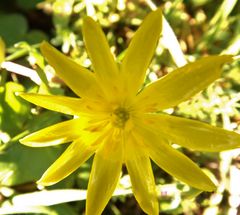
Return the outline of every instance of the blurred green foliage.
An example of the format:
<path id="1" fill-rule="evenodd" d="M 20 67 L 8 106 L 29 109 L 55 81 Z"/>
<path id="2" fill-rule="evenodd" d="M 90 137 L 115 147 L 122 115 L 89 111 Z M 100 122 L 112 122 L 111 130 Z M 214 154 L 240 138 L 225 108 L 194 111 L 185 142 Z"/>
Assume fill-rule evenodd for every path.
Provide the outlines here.
<path id="1" fill-rule="evenodd" d="M 87 1 L 75 0 L 10 0 L 0 2 L 0 70 L 0 214 L 25 214 L 29 213 L 38 214 L 82 214 L 84 210 L 84 202 L 91 163 L 91 159 L 76 172 L 60 183 L 52 187 L 45 188 L 43 193 L 35 182 L 47 168 L 59 155 L 63 151 L 63 146 L 49 148 L 35 149 L 20 145 L 18 140 L 22 137 L 31 132 L 66 119 L 67 117 L 32 105 L 19 98 L 16 93 L 21 91 L 30 92 L 51 93 L 61 95 L 74 96 L 73 92 L 54 74 L 54 70 L 45 62 L 38 48 L 41 40 L 48 40 L 66 54 L 82 65 L 91 68 L 91 63 L 85 50 L 81 32 L 82 18 L 87 15 L 99 21 L 107 37 L 113 53 L 121 59 L 135 31 L 147 13 L 156 7 L 162 7 L 165 17 L 175 33 L 170 38 L 176 37 L 179 42 L 162 38 L 156 50 L 156 54 L 149 69 L 146 84 L 166 75 L 185 61 L 193 61 L 202 56 L 210 54 L 227 54 L 240 55 L 240 2 L 236 0 L 193 0 L 159 1 L 143 0 L 139 1 L 115 0 L 91 0 Z M 158 189 L 161 214 L 202 214 L 206 215 L 223 214 L 240 214 L 239 163 L 239 150 L 218 153 L 199 153 L 179 148 L 193 160 L 200 165 L 209 176 L 219 184 L 218 190 L 214 193 L 203 193 L 199 195 L 199 191 L 177 181 L 162 171 L 153 164 Z M 240 132 L 239 95 L 240 83 L 239 60 L 229 65 L 225 66 L 222 78 L 214 83 L 207 89 L 190 100 L 166 111 L 178 115 L 207 122 L 211 124 Z M 128 214 L 143 214 L 139 209 L 131 194 L 130 187 L 130 181 L 128 175 L 124 172 L 115 195 L 110 202 L 104 213 L 113 215 Z M 180 55 L 173 54 L 181 48 Z M 46 203 L 50 195 L 52 203 Z"/>

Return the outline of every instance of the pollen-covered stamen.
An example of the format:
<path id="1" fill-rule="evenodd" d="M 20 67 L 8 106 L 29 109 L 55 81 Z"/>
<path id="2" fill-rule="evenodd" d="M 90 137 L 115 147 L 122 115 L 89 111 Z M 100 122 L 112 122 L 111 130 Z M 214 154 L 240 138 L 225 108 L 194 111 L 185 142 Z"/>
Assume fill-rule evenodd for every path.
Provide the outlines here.
<path id="1" fill-rule="evenodd" d="M 112 114 L 112 121 L 113 125 L 119 128 L 124 128 L 124 127 L 126 123 L 130 117 L 129 112 L 124 108 L 120 107 L 116 109 L 115 109 Z"/>

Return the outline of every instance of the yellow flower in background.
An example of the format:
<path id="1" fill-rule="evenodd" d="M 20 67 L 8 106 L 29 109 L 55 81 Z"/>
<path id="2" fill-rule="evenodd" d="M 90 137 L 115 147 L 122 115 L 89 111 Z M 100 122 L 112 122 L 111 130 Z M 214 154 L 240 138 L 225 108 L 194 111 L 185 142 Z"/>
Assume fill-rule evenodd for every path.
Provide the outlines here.
<path id="1" fill-rule="evenodd" d="M 126 165 L 131 180 L 133 192 L 139 204 L 145 213 L 155 215 L 159 214 L 159 209 L 153 173 L 150 158 L 161 168 L 178 179 L 198 189 L 206 191 L 213 191 L 216 185 L 202 172 L 200 168 L 187 157 L 171 146 L 172 142 L 194 150 L 215 152 L 240 147 L 240 136 L 236 133 L 211 126 L 201 122 L 168 115 L 159 112 L 164 109 L 173 107 L 186 100 L 205 88 L 216 79 L 220 77 L 222 64 L 232 61 L 232 56 L 214 56 L 206 57 L 176 70 L 142 89 L 147 70 L 155 50 L 162 28 L 162 11 L 158 9 L 147 16 L 135 34 L 120 65 L 116 63 L 110 51 L 104 34 L 99 25 L 89 17 L 84 18 L 83 31 L 85 45 L 94 69 L 94 73 L 76 63 L 45 42 L 41 46 L 41 50 L 50 65 L 54 67 L 56 72 L 80 98 L 73 98 L 61 96 L 34 94 L 20 94 L 23 98 L 39 106 L 66 114 L 75 115 L 74 119 L 59 123 L 31 134 L 21 140 L 22 144 L 33 147 L 43 147 L 72 142 L 65 151 L 49 168 L 38 182 L 45 186 L 55 184 L 70 174 L 95 153 L 89 181 L 86 208 L 86 215 L 96 215 L 101 214 L 112 195 L 116 187 L 121 173 L 122 165 Z"/>

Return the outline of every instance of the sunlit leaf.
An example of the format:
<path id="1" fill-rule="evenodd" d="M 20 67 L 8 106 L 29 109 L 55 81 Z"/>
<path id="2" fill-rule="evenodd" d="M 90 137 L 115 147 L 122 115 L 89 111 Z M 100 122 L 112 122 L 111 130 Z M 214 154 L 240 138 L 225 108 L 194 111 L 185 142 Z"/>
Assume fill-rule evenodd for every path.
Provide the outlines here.
<path id="1" fill-rule="evenodd" d="M 12 136 L 15 135 L 22 130 L 24 124 L 27 118 L 28 118 L 29 108 L 30 107 L 28 103 L 22 100 L 15 95 L 16 92 L 23 91 L 24 87 L 20 84 L 12 82 L 7 82 L 0 92 L 0 101 L 2 108 L 0 112 L 0 129 L 11 134 Z"/>

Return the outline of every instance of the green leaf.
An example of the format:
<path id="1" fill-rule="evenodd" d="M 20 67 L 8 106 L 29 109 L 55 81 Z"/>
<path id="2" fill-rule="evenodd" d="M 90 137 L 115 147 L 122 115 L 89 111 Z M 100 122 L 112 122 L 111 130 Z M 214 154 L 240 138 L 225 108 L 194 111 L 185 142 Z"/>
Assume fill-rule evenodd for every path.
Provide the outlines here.
<path id="1" fill-rule="evenodd" d="M 7 200 L 7 204 L 0 208 L 0 214 L 37 214 L 56 215 L 77 215 L 77 214 L 72 207 L 66 204 L 56 205 L 50 207 L 44 206 L 37 206 L 19 205 L 12 205 L 12 202 L 8 201 Z"/>
<path id="2" fill-rule="evenodd" d="M 0 180 L 1 178 L 0 185 L 10 186 L 24 183 L 38 180 L 47 168 L 55 161 L 60 154 L 61 150 L 62 151 L 60 147 L 56 148 L 39 148 L 37 149 L 29 147 L 24 146 L 18 143 L 15 143 L 9 147 L 7 151 L 2 152 L 0 159 Z"/>
<path id="3" fill-rule="evenodd" d="M 25 206 L 23 207 L 19 205 L 17 206 L 11 205 L 9 201 L 9 206 L 4 206 L 0 208 L 0 214 L 27 214 L 31 213 L 38 214 L 44 214 L 59 215 L 57 214 L 52 212 L 48 207 L 38 206 Z"/>
<path id="4" fill-rule="evenodd" d="M 1 15 L 0 18 L 0 34 L 6 43 L 7 46 L 10 46 L 17 42 L 18 42 L 24 38 L 22 37 L 26 34 L 28 27 L 27 21 L 26 19 L 23 15 L 19 14 L 10 14 L 8 15 Z"/>
<path id="5" fill-rule="evenodd" d="M 29 109 L 24 111 L 26 115 L 22 115 L 20 114 L 23 108 L 22 102 L 26 103 L 22 99 L 14 97 L 10 94 L 11 96 L 3 102 L 2 117 L 3 120 L 1 128 L 8 128 L 7 131 L 10 132 L 11 136 L 18 135 L 17 137 L 14 137 L 15 141 L 13 139 L 7 144 L 3 147 L 4 151 L 1 152 L 0 159 L 0 184 L 9 186 L 24 183 L 38 180 L 47 168 L 55 161 L 62 151 L 62 147 L 56 147 L 42 148 L 36 149 L 24 146 L 17 142 L 19 138 L 20 138 L 29 133 L 39 129 L 50 125 L 60 121 L 60 114 L 49 111 L 45 111 L 38 115 L 34 115 L 31 119 L 29 116 Z M 8 92 L 8 86 L 12 91 L 14 86 L 19 86 L 18 84 L 10 82 L 6 84 L 6 92 Z M 18 134 L 24 130 L 23 134 Z M 26 105 L 30 105 L 27 102 Z M 14 128 L 17 131 L 13 131 Z M 20 101 L 16 100 L 19 99 Z"/>
<path id="6" fill-rule="evenodd" d="M 25 39 L 29 44 L 33 44 L 40 43 L 45 40 L 48 40 L 48 36 L 42 31 L 38 30 L 33 30 L 29 32 L 28 32 L 26 36 L 25 35 Z"/>
<path id="7" fill-rule="evenodd" d="M 24 125 L 28 116 L 28 114 L 30 110 L 30 105 L 25 101 L 15 95 L 16 92 L 19 92 L 24 91 L 24 87 L 20 84 L 12 82 L 7 82 L 4 87 L 0 87 L 0 104 L 1 102 L 0 110 L 0 126 L 1 130 L 10 134 L 10 136 L 14 136 L 21 132 Z"/>
<path id="8" fill-rule="evenodd" d="M 182 192 L 182 193 L 181 195 L 183 199 L 191 200 L 195 198 L 203 192 L 202 190 L 199 190 L 195 188 L 191 187 L 190 188 L 188 191 Z"/>
<path id="9" fill-rule="evenodd" d="M 32 1 L 26 0 L 17 0 L 17 4 L 23 9 L 27 10 L 32 9 L 34 9 L 38 3 L 42 2 L 42 0 L 30 0 Z"/>

